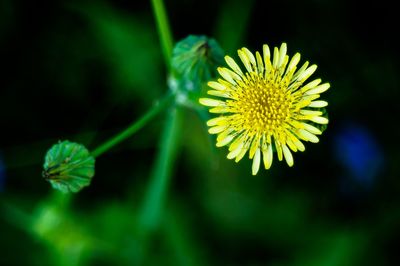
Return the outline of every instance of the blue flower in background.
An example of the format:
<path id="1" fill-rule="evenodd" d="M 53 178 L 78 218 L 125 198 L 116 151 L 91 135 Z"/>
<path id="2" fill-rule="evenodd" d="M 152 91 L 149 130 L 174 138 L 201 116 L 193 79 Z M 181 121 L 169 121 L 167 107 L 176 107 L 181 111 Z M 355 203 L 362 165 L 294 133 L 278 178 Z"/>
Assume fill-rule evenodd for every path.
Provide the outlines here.
<path id="1" fill-rule="evenodd" d="M 3 158 L 1 152 L 0 155 L 0 192 L 3 191 L 5 183 L 6 176 L 5 165 L 3 161 Z"/>
<path id="2" fill-rule="evenodd" d="M 336 135 L 334 139 L 334 149 L 336 158 L 346 171 L 346 176 L 352 179 L 354 184 L 369 190 L 383 167 L 384 159 L 383 152 L 380 145 L 372 135 L 368 129 L 362 126 L 353 124 L 349 124 L 342 127 Z"/>

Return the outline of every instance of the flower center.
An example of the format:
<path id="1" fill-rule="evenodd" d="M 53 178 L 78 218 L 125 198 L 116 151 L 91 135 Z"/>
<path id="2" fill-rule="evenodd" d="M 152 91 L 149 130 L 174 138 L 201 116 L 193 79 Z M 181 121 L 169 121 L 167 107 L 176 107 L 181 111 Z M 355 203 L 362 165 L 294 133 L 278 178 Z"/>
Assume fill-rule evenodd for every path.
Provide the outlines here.
<path id="1" fill-rule="evenodd" d="M 279 130 L 290 117 L 290 110 L 293 100 L 291 94 L 287 90 L 287 85 L 279 80 L 272 78 L 266 79 L 260 74 L 252 73 L 247 75 L 247 79 L 237 87 L 235 100 L 231 102 L 231 105 L 235 111 L 233 111 L 241 117 L 236 121 L 243 121 L 238 127 L 238 130 L 243 129 L 248 131 L 250 135 L 254 135 L 257 133 L 265 133 L 268 135 L 272 135 L 274 131 Z"/>

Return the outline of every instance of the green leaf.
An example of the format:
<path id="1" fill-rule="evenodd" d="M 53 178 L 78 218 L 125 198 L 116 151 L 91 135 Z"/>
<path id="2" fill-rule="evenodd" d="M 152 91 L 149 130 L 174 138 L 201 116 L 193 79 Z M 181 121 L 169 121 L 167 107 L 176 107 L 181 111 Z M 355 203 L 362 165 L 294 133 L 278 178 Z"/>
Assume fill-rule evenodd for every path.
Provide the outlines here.
<path id="1" fill-rule="evenodd" d="M 43 176 L 46 180 L 50 182 L 53 188 L 61 191 L 65 193 L 70 192 L 78 192 L 84 187 L 89 185 L 95 172 L 95 159 L 90 154 L 88 150 L 82 145 L 77 143 L 66 141 L 60 142 L 49 149 L 45 157 Z"/>

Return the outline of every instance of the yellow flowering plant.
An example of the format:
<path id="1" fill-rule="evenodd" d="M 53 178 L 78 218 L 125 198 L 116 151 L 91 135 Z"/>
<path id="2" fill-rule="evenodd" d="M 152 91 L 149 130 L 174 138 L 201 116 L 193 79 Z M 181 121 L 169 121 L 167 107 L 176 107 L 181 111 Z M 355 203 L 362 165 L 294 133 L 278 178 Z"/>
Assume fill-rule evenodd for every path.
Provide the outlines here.
<path id="1" fill-rule="evenodd" d="M 302 141 L 307 141 L 315 143 L 319 141 L 318 136 L 323 132 L 312 124 L 327 124 L 328 120 L 318 108 L 322 108 L 328 105 L 327 101 L 319 100 L 320 94 L 329 89 L 330 83 L 322 83 L 320 78 L 305 83 L 318 67 L 305 62 L 300 68 L 296 68 L 300 60 L 300 54 L 296 53 L 291 59 L 287 54 L 287 46 L 284 42 L 279 49 L 275 46 L 272 57 L 268 44 L 263 46 L 263 55 L 256 51 L 255 55 L 246 48 L 238 49 L 238 55 L 245 68 L 245 72 L 230 56 L 224 56 L 229 68 L 219 66 L 218 71 L 221 77 L 216 81 L 210 81 L 208 94 L 218 98 L 200 98 L 198 102 L 210 108 L 210 112 L 219 115 L 207 122 L 210 134 L 218 134 L 216 147 L 229 146 L 228 159 L 234 159 L 238 163 L 249 151 L 249 158 L 253 159 L 252 168 L 252 175 L 257 174 L 262 159 L 265 169 L 270 169 L 273 159 L 273 151 L 275 150 L 280 161 L 284 158 L 289 166 L 293 166 L 293 159 L 292 152 L 304 151 L 305 147 Z"/>

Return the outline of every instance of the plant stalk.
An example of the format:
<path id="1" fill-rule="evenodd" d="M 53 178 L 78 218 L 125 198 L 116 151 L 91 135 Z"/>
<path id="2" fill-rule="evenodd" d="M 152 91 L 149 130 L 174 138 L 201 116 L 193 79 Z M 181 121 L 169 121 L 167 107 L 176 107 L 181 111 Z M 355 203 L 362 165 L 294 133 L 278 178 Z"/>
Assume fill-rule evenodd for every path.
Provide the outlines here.
<path id="1" fill-rule="evenodd" d="M 91 152 L 92 156 L 96 158 L 116 145 L 125 140 L 142 128 L 144 126 L 153 118 L 160 112 L 166 108 L 173 99 L 173 95 L 168 93 L 165 97 L 154 106 L 138 120 L 133 122 L 130 126 L 123 131 L 114 136 L 104 143 L 102 144 L 93 151 Z"/>
<path id="2" fill-rule="evenodd" d="M 157 25 L 157 28 L 161 43 L 163 53 L 166 65 L 170 73 L 170 65 L 172 54 L 173 44 L 173 40 L 168 20 L 167 15 L 164 4 L 162 0 L 152 0 L 153 13 L 154 13 Z"/>

